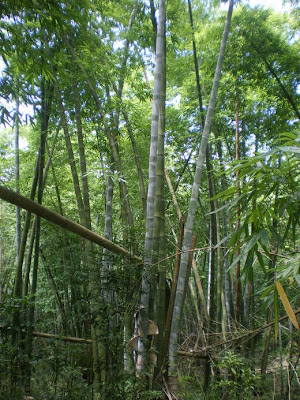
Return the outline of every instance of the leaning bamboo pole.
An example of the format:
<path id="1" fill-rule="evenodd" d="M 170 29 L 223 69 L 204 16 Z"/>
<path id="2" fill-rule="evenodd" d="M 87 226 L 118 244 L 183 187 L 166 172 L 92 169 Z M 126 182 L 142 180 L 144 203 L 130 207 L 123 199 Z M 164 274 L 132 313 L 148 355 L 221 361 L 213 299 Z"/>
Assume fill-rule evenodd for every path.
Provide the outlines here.
<path id="1" fill-rule="evenodd" d="M 55 212 L 44 206 L 43 206 L 0 185 L 0 198 L 12 204 L 16 205 L 49 221 L 75 234 L 101 246 L 116 254 L 128 257 L 134 262 L 141 263 L 142 259 L 124 248 L 112 242 L 98 234 L 67 218 Z"/>

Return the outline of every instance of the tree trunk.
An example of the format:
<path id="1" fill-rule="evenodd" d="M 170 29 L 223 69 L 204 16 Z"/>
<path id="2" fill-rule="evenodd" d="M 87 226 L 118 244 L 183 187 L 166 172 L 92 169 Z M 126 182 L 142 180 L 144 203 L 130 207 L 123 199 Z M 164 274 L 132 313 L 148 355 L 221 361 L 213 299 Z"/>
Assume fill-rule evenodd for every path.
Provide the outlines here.
<path id="1" fill-rule="evenodd" d="M 128 59 L 129 53 L 129 45 L 130 43 L 129 36 L 133 23 L 134 16 L 136 11 L 136 7 L 135 4 L 132 10 L 128 24 L 127 31 L 127 36 L 125 41 L 123 58 L 121 64 L 120 72 L 120 76 L 117 90 L 116 92 L 118 99 L 115 114 L 114 112 L 115 122 L 116 127 L 118 130 L 119 122 L 119 117 L 120 113 L 122 96 L 125 78 L 126 72 L 126 67 Z"/>
<path id="2" fill-rule="evenodd" d="M 230 274 L 228 270 L 229 264 L 228 260 L 227 247 L 228 240 L 225 240 L 224 245 L 225 250 L 223 251 L 224 269 L 224 301 L 225 303 L 227 332 L 230 332 L 231 326 L 231 319 L 233 315 L 233 303 L 232 298 L 231 283 Z M 218 128 L 216 128 L 217 136 L 216 135 L 217 143 L 217 148 L 219 160 L 221 171 L 221 186 L 223 192 L 228 188 L 228 183 L 227 185 L 223 159 L 223 155 L 221 143 L 218 132 Z M 228 234 L 228 220 L 226 209 L 223 209 L 223 235 L 225 239 Z M 226 202 L 222 202 L 222 207 L 226 206 Z"/>
<path id="3" fill-rule="evenodd" d="M 80 102 L 77 87 L 74 81 L 72 85 L 73 89 L 74 101 L 77 132 L 78 146 L 79 152 L 80 166 L 81 180 L 82 192 L 82 196 L 84 211 L 86 222 L 86 228 L 91 229 L 90 205 L 89 194 L 88 180 L 87 175 L 87 170 L 85 152 L 83 137 L 82 127 L 80 106 Z"/>
<path id="4" fill-rule="evenodd" d="M 217 227 L 215 209 L 215 204 L 213 200 L 210 200 L 210 226 L 209 255 L 208 288 L 207 292 L 208 300 L 207 302 L 209 318 L 208 324 L 209 322 L 208 330 L 214 330 L 215 320 L 216 307 L 215 288 L 215 274 L 216 256 L 216 252 L 215 247 L 217 243 Z M 205 158 L 206 157 L 207 176 L 209 193 L 209 197 L 213 198 L 215 194 L 214 185 L 214 180 L 212 168 L 212 165 L 210 161 L 210 151 L 207 146 Z"/>
<path id="5" fill-rule="evenodd" d="M 209 273 L 208 301 L 210 320 L 214 320 L 215 307 L 214 288 L 214 283 L 216 254 L 214 249 L 217 242 L 217 224 L 215 212 L 215 205 L 213 200 L 210 200 L 210 231 L 211 233 L 210 244 Z M 195 74 L 199 108 L 201 126 L 203 131 L 205 122 L 205 113 L 203 108 L 202 95 L 201 91 L 199 71 L 195 37 L 192 9 L 190 0 L 188 0 L 188 4 L 190 23 L 192 32 L 193 54 Z M 211 150 L 209 146 L 207 146 L 205 155 L 206 161 L 207 178 L 209 191 L 209 198 L 212 199 L 215 195 L 215 182 L 213 170 L 213 166 L 210 159 L 211 157 Z M 217 308 L 220 305 L 217 298 Z"/>
<path id="6" fill-rule="evenodd" d="M 163 59 L 165 35 L 165 0 L 160 0 L 159 5 L 159 19 L 156 46 L 156 61 L 154 77 L 154 90 L 152 107 L 151 133 L 149 163 L 149 174 L 147 200 L 146 232 L 145 236 L 144 253 L 145 251 L 141 295 L 141 309 L 140 309 L 142 324 L 141 328 L 144 333 L 143 337 L 139 342 L 138 347 L 139 355 L 137 365 L 138 371 L 145 371 L 147 364 L 147 330 L 149 314 L 149 307 L 151 284 L 151 269 L 153 245 L 154 211 L 156 176 L 157 148 L 158 144 L 159 119 L 159 115 L 161 104 L 161 91 L 163 68 Z"/>
<path id="7" fill-rule="evenodd" d="M 223 330 L 223 334 L 225 334 L 224 329 L 221 328 L 227 325 L 223 323 L 222 312 L 223 307 L 222 306 L 222 300 L 223 284 L 222 286 L 223 281 L 222 277 L 221 254 L 221 247 L 219 246 L 218 245 L 216 257 L 217 259 L 217 300 L 216 298 L 217 305 L 216 310 L 217 308 L 216 321 L 216 332 L 219 333 Z M 220 216 L 218 211 L 216 211 L 216 242 L 220 244 L 221 238 Z M 215 202 L 215 208 L 218 209 L 217 199 Z M 223 315 L 224 319 L 226 319 L 226 315 Z"/>
<path id="8" fill-rule="evenodd" d="M 40 145 L 39 168 L 38 193 L 37 200 L 38 204 L 42 204 L 44 184 L 43 178 L 45 161 L 45 154 L 46 138 L 50 113 L 52 94 L 47 85 L 42 80 L 41 93 L 42 108 L 41 113 L 41 132 Z M 28 360 L 31 361 L 32 355 L 33 335 L 34 315 L 37 286 L 37 282 L 39 259 L 40 233 L 40 228 L 41 218 L 37 215 L 36 221 L 34 251 L 34 261 L 32 273 L 31 295 L 33 296 L 32 302 L 34 303 L 29 307 L 28 324 L 29 325 L 26 341 L 26 349 Z M 30 393 L 31 366 L 30 361 L 27 365 L 26 382 L 26 388 Z"/>
<path id="9" fill-rule="evenodd" d="M 14 290 L 14 297 L 21 299 L 22 297 L 22 284 L 23 286 L 22 279 L 22 270 L 25 253 L 26 245 L 28 234 L 30 227 L 30 222 L 31 214 L 28 210 L 26 213 L 24 225 L 21 240 L 17 265 L 15 277 Z M 19 309 L 18 307 L 13 313 L 12 322 L 12 342 L 14 343 L 17 338 L 17 331 L 21 327 L 19 326 L 20 322 Z M 39 161 L 40 157 L 38 155 L 35 169 L 34 176 L 31 189 L 30 198 L 32 200 L 34 199 L 38 180 L 39 168 Z"/>
<path id="10" fill-rule="evenodd" d="M 126 182 L 122 168 L 116 140 L 116 135 L 113 135 L 105 117 L 105 113 L 100 101 L 99 100 L 95 88 L 92 83 L 82 63 L 78 59 L 72 46 L 70 42 L 64 37 L 65 42 L 78 66 L 81 70 L 86 80 L 94 100 L 103 124 L 109 143 L 116 170 L 118 171 L 119 177 L 119 183 L 122 209 L 122 213 L 125 213 L 128 224 L 131 230 L 132 235 L 134 226 L 132 210 L 130 205 L 128 192 Z"/>
<path id="11" fill-rule="evenodd" d="M 143 214 L 144 218 L 146 218 L 147 206 L 147 202 L 146 198 L 147 198 L 145 189 L 143 176 L 141 164 L 135 139 L 133 133 L 132 127 L 129 120 L 127 112 L 123 109 L 122 111 L 126 124 L 127 131 L 129 135 L 132 145 L 133 150 L 135 157 L 136 166 L 138 175 L 142 204 Z"/>
<path id="12" fill-rule="evenodd" d="M 179 278 L 177 287 L 173 317 L 171 329 L 169 351 L 169 369 L 170 383 L 173 389 L 177 390 L 177 378 L 176 380 L 177 364 L 178 334 L 180 323 L 180 317 L 184 299 L 183 296 L 184 288 L 187 277 L 188 255 L 188 251 L 190 248 L 195 217 L 198 197 L 205 154 L 212 121 L 221 73 L 222 66 L 230 25 L 233 6 L 233 1 L 231 0 L 229 6 L 226 22 L 221 43 L 220 52 L 218 59 L 212 88 L 211 92 L 209 105 L 200 147 L 200 148 L 190 202 L 187 221 L 185 228 L 183 247 L 183 253 L 181 259 Z"/>
<path id="13" fill-rule="evenodd" d="M 17 94 L 16 102 L 15 125 L 15 189 L 16 193 L 19 193 L 19 180 L 20 170 L 19 147 L 19 95 Z M 17 265 L 18 263 L 21 240 L 21 224 L 20 209 L 17 205 L 16 208 L 16 251 L 17 257 L 16 255 Z"/>
<path id="14" fill-rule="evenodd" d="M 92 328 L 92 342 L 94 382 L 94 391 L 98 397 L 101 389 L 101 384 L 106 382 L 106 358 L 105 347 L 101 341 L 102 336 L 100 327 L 102 323 L 101 313 L 99 301 L 99 274 L 93 258 L 93 247 L 91 241 L 85 241 L 85 247 L 87 252 L 87 256 L 89 275 L 89 284 L 91 311 L 94 316 Z M 89 209 L 89 198 L 86 173 L 86 165 L 83 142 L 79 104 L 76 88 L 74 94 L 77 129 L 80 157 L 80 162 L 82 181 L 82 188 L 84 192 L 82 198 L 79 182 L 71 141 L 69 135 L 64 108 L 57 80 L 55 83 L 55 89 L 57 100 L 59 104 L 60 115 L 65 138 L 72 175 L 73 183 L 78 208 L 80 223 L 87 229 L 91 230 L 91 223 Z"/>
<path id="15" fill-rule="evenodd" d="M 154 225 L 153 238 L 153 253 L 154 257 L 152 260 L 153 264 L 159 262 L 157 270 L 158 274 L 158 292 L 156 298 L 156 316 L 158 328 L 157 345 L 156 349 L 158 354 L 156 368 L 156 373 L 160 371 L 163 363 L 163 337 L 166 317 L 165 312 L 165 300 L 166 278 L 166 267 L 163 260 L 165 257 L 165 210 L 164 187 L 165 166 L 164 157 L 165 127 L 165 112 L 166 90 L 166 41 L 164 35 L 163 40 L 162 69 L 161 80 L 160 108 L 159 117 L 158 137 L 156 178 L 155 195 Z M 157 280 L 156 274 L 154 275 L 156 269 L 154 266 L 152 273 L 154 276 L 154 285 L 156 284 L 155 280 Z"/>
<path id="16" fill-rule="evenodd" d="M 157 30 L 157 23 L 155 15 L 155 9 L 154 0 L 150 0 L 150 5 L 151 19 L 153 31 L 153 43 L 154 51 L 156 54 L 156 48 Z"/>
<path id="17" fill-rule="evenodd" d="M 241 316 L 241 289 L 240 266 L 240 261 L 238 261 L 236 265 L 236 288 L 235 293 L 236 291 L 235 306 L 235 321 L 237 327 L 239 323 Z M 235 118 L 235 125 L 236 125 L 235 129 L 236 135 L 235 133 L 236 151 L 236 161 L 238 161 L 240 157 L 239 156 L 240 153 L 239 148 L 239 116 L 238 101 L 236 97 L 235 109 L 236 107 Z M 236 195 L 237 199 L 236 218 L 236 232 L 240 231 L 240 209 L 239 200 L 240 194 L 239 169 L 237 169 L 236 174 L 236 185 L 237 191 Z M 239 257 L 240 253 L 240 244 L 239 239 L 236 244 L 237 248 L 236 257 Z"/>
<path id="18" fill-rule="evenodd" d="M 3 263 L 2 259 L 3 245 L 3 241 L 1 231 L 2 233 L 2 225 L 1 221 L 3 220 L 3 216 L 2 201 L 0 201 L 0 276 L 3 276 Z M 2 280 L 0 283 L 0 305 L 2 302 Z M 1 318 L 1 313 L 0 316 Z"/>
<path id="19" fill-rule="evenodd" d="M 94 386 L 96 393 L 100 393 L 100 387 L 106 384 L 108 370 L 106 363 L 111 356 L 107 359 L 107 354 L 109 347 L 105 345 L 104 338 L 106 335 L 102 326 L 103 324 L 103 318 L 101 309 L 101 305 L 99 301 L 99 292 L 98 288 L 100 284 L 100 277 L 93 253 L 93 247 L 91 241 L 86 241 L 85 246 L 87 253 L 87 257 L 89 272 L 89 282 L 92 312 L 95 314 L 95 322 L 92 331 L 96 334 L 93 337 L 93 353 L 96 358 L 94 361 Z M 91 229 L 90 203 L 85 152 L 82 129 L 80 103 L 76 84 L 73 82 L 73 88 L 75 111 L 78 143 L 80 163 L 80 168 L 83 200 L 84 212 L 84 224 L 87 229 Z M 106 230 L 107 237 L 112 238 L 112 234 L 108 235 Z M 112 195 L 112 193 L 108 190 L 108 194 Z M 109 317 L 107 314 L 108 320 L 109 322 Z M 100 377 L 99 374 L 99 368 L 100 370 Z"/>
<path id="20" fill-rule="evenodd" d="M 165 325 L 164 338 L 164 343 L 163 358 L 165 358 L 167 354 L 169 345 L 170 332 L 174 307 L 177 285 L 179 270 L 181 256 L 182 250 L 182 245 L 184 229 L 184 219 L 181 215 L 179 222 L 179 231 L 176 248 L 176 255 L 174 267 L 170 297 L 168 308 L 167 316 Z"/>

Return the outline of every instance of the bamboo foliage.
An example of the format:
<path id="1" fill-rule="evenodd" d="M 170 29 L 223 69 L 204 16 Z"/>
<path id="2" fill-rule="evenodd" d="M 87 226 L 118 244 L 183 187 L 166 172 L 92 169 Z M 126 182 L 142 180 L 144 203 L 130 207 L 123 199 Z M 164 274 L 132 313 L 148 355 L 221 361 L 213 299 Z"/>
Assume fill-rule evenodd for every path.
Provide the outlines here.
<path id="1" fill-rule="evenodd" d="M 280 356 L 280 373 L 275 371 L 274 397 L 292 397 L 298 362 L 296 347 L 299 310 L 295 309 L 299 295 L 299 138 L 297 133 L 299 58 L 295 15 L 284 16 L 265 10 L 229 5 L 227 16 L 217 4 L 206 6 L 198 0 L 149 1 L 95 2 L 63 1 L 31 4 L 18 0 L 5 3 L 1 17 L 1 51 L 3 72 L 0 83 L 0 123 L 7 125 L 0 132 L 0 299 L 0 393 L 6 398 L 71 397 L 75 399 L 128 398 L 176 397 L 180 381 L 184 395 L 192 398 L 199 389 L 206 397 L 229 398 L 239 395 L 247 399 L 260 391 L 255 364 L 260 357 L 262 376 L 268 374 L 271 355 Z M 14 206 L 21 209 L 22 237 L 18 234 L 20 222 Z M 246 358 L 254 372 L 247 369 L 241 357 Z M 284 360 L 290 364 L 287 373 L 283 370 Z"/>

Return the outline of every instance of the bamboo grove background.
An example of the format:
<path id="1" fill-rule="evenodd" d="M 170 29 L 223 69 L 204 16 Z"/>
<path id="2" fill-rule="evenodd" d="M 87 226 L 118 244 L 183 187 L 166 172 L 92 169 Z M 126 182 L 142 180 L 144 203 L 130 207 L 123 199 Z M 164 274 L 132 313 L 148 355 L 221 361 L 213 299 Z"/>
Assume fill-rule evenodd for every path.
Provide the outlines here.
<path id="1" fill-rule="evenodd" d="M 174 0 L 68 1 L 16 1 L 1 4 L 0 163 L 0 399 L 202 399 L 279 398 L 296 399 L 300 396 L 299 373 L 299 198 L 299 3 L 289 3 L 289 12 L 280 13 L 244 4 Z"/>

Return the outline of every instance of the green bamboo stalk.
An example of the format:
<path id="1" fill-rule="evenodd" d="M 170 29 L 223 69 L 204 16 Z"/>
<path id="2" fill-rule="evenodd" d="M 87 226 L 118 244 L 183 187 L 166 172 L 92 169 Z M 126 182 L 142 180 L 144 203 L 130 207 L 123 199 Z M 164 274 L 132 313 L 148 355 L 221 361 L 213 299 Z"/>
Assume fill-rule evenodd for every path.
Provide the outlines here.
<path id="1" fill-rule="evenodd" d="M 180 317 L 182 310 L 184 298 L 184 288 L 187 277 L 188 257 L 188 251 L 190 248 L 195 217 L 202 172 L 207 144 L 212 122 L 220 78 L 221 76 L 221 72 L 230 25 L 233 7 L 233 0 L 230 0 L 228 13 L 221 43 L 220 51 L 218 59 L 212 88 L 210 98 L 209 105 L 202 137 L 200 147 L 190 202 L 187 221 L 185 228 L 183 248 L 183 253 L 181 259 L 179 277 L 176 294 L 174 310 L 171 329 L 169 351 L 169 370 L 170 384 L 177 391 L 177 380 L 176 376 L 177 370 L 177 364 L 178 334 L 180 327 Z"/>

